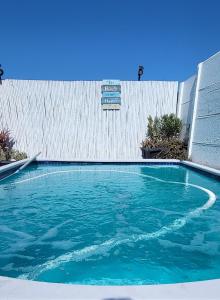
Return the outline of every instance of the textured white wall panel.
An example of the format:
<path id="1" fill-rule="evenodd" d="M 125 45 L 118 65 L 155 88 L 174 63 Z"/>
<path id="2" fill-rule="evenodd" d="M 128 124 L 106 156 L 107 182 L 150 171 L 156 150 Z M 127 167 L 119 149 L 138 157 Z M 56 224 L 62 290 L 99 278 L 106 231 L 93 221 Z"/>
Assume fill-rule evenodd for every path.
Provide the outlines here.
<path id="1" fill-rule="evenodd" d="M 42 81 L 20 80 L 3 80 L 0 90 L 0 125 L 11 130 L 17 141 L 16 147 L 26 152 L 31 156 L 42 150 L 41 159 L 72 160 L 97 160 L 132 159 L 141 159 L 140 144 L 146 133 L 147 118 L 149 114 L 153 116 L 176 112 L 176 103 L 178 86 L 177 82 L 131 81 L 121 81 L 121 91 L 122 104 L 120 111 L 103 111 L 101 107 L 101 81 Z"/>
<path id="2" fill-rule="evenodd" d="M 220 71 L 220 52 L 215 55 L 201 64 L 201 70 L 200 79 L 198 83 L 198 94 L 197 109 L 195 119 L 194 133 L 192 137 L 192 146 L 191 157 L 194 162 L 202 163 L 215 168 L 220 168 Z"/>
<path id="3" fill-rule="evenodd" d="M 195 162 L 208 166 L 218 169 L 220 169 L 219 148 L 219 147 L 212 146 L 205 144 L 198 144 L 194 143 L 193 146 L 193 162 Z"/>
<path id="4" fill-rule="evenodd" d="M 219 82 L 219 74 L 220 56 L 220 52 L 219 52 L 212 56 L 202 63 L 203 73 L 202 71 L 201 78 L 200 87 L 201 89 L 213 84 L 217 82 Z"/>
<path id="5" fill-rule="evenodd" d="M 220 123 L 220 119 L 219 115 L 211 115 L 213 116 L 202 117 L 198 117 L 197 116 L 194 136 L 193 143 L 199 143 L 211 145 L 220 146 Z M 218 133 L 219 133 L 219 134 L 215 134 Z"/>
<path id="6" fill-rule="evenodd" d="M 183 138 L 188 138 L 190 127 L 192 120 L 192 115 L 194 102 L 196 85 L 197 81 L 197 77 L 195 75 L 180 84 L 179 95 L 179 99 L 178 103 L 179 107 L 179 111 L 178 116 L 181 118 L 183 125 L 181 136 Z"/>
<path id="7" fill-rule="evenodd" d="M 219 102 L 220 96 L 220 82 L 216 83 L 203 89 L 200 89 L 199 94 L 199 104 L 197 112 L 197 116 L 202 116 L 215 114 L 219 114 L 220 112 L 220 100 Z"/>

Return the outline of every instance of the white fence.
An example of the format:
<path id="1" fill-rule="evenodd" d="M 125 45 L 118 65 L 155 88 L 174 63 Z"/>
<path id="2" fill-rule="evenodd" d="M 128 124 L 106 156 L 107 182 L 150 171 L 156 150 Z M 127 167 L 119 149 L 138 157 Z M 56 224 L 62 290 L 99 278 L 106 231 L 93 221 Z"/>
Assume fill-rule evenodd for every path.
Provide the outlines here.
<path id="1" fill-rule="evenodd" d="M 16 147 L 31 156 L 41 150 L 41 159 L 67 160 L 124 160 L 141 158 L 140 143 L 145 136 L 147 123 L 147 118 L 149 114 L 153 116 L 176 112 L 176 107 L 178 86 L 178 82 L 146 81 L 121 81 L 121 98 L 122 103 L 120 111 L 102 111 L 101 106 L 101 81 L 48 81 L 14 80 L 3 80 L 0 90 L 0 126 L 9 128 L 16 139 Z"/>
<path id="2" fill-rule="evenodd" d="M 220 168 L 220 70 L 220 52 L 198 65 L 198 76 L 193 77 L 181 84 L 182 89 L 180 89 L 179 106 L 179 112 L 184 124 L 190 125 L 190 132 L 189 155 L 193 162 L 196 162 L 216 168 Z"/>
<path id="3" fill-rule="evenodd" d="M 56 160 L 133 160 L 141 158 L 140 143 L 145 138 L 148 114 L 160 116 L 164 113 L 176 113 L 178 82 L 148 81 L 121 81 L 121 96 L 122 102 L 121 109 L 117 111 L 113 110 L 103 111 L 101 107 L 101 81 L 46 81 L 24 80 L 3 80 L 0 86 L 0 127 L 10 128 L 17 141 L 16 147 L 31 156 L 41 150 L 41 159 Z M 220 52 L 198 65 L 198 73 L 180 84 L 177 113 L 184 123 L 182 137 L 189 137 L 189 156 L 193 161 L 220 169 Z"/>

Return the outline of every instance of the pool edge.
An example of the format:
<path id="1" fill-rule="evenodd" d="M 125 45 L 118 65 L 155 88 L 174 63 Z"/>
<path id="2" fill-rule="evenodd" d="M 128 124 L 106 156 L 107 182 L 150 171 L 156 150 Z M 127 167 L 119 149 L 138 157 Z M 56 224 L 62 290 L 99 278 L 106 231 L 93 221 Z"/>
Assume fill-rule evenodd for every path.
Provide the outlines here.
<path id="1" fill-rule="evenodd" d="M 83 299 L 106 300 L 129 300 L 152 299 L 168 299 L 172 300 L 181 299 L 220 299 L 220 279 L 217 279 L 205 281 L 201 281 L 186 283 L 152 285 L 147 285 L 113 286 L 102 286 L 78 285 L 51 283 L 32 281 L 2 277 L 0 275 L 0 299 L 17 299 L 34 299 L 66 299 L 79 300 Z"/>
<path id="2" fill-rule="evenodd" d="M 220 178 L 220 170 L 216 169 L 203 165 L 188 161 L 180 161 L 179 164 L 201 173 L 209 176 L 219 180 Z"/>

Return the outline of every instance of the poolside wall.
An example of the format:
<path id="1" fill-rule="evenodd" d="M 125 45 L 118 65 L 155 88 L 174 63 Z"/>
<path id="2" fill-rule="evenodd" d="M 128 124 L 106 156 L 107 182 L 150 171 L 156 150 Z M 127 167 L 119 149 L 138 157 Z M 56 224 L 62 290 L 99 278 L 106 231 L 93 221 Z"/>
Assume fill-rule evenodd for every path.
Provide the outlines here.
<path id="1" fill-rule="evenodd" d="M 196 77 L 192 77 L 180 85 L 181 89 L 180 88 L 179 105 L 179 113 L 184 123 L 191 124 L 190 129 L 189 156 L 194 163 L 195 162 L 203 164 L 212 167 L 220 169 L 220 70 L 220 51 L 218 53 L 198 65 L 198 73 Z M 197 84 L 195 79 L 197 77 Z"/>
<path id="2" fill-rule="evenodd" d="M 197 78 L 196 74 L 188 79 L 184 82 L 181 83 L 179 87 L 179 91 L 178 112 L 178 116 L 182 121 L 183 126 L 181 135 L 182 139 L 189 139 L 190 129 L 190 128 L 192 121 L 193 110 L 195 94 L 196 88 Z"/>
<path id="3" fill-rule="evenodd" d="M 0 86 L 0 127 L 8 127 L 16 139 L 16 147 L 26 152 L 31 156 L 41 151 L 40 159 L 63 160 L 133 160 L 141 158 L 140 144 L 146 133 L 147 119 L 148 115 L 157 116 L 167 113 L 175 113 L 176 109 L 178 86 L 178 82 L 148 81 L 121 81 L 121 95 L 122 103 L 120 111 L 103 111 L 101 107 L 101 81 L 60 81 L 14 80 L 3 80 Z"/>

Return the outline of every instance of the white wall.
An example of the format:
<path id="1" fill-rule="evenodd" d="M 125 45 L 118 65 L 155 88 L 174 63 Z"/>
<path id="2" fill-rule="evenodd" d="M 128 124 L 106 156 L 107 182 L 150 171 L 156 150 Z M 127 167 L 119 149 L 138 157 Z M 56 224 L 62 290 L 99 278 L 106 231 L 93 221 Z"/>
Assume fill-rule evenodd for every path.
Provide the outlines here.
<path id="1" fill-rule="evenodd" d="M 196 74 L 188 79 L 184 82 L 181 83 L 179 87 L 178 108 L 178 116 L 182 121 L 183 126 L 181 134 L 181 138 L 184 139 L 188 140 L 192 121 L 192 115 L 194 103 L 197 79 Z"/>
<path id="2" fill-rule="evenodd" d="M 194 162 L 200 163 L 208 166 L 220 169 L 220 70 L 220 51 L 218 53 L 198 65 L 198 70 L 197 75 L 191 77 L 180 84 L 178 106 L 178 116 L 182 119 L 183 125 L 182 137 L 187 136 L 187 128 L 190 128 L 189 153 L 189 158 Z"/>
<path id="3" fill-rule="evenodd" d="M 121 81 L 121 88 L 122 105 L 120 111 L 102 111 L 101 106 L 101 81 L 41 81 L 19 80 L 3 80 L 0 90 L 0 126 L 9 128 L 17 139 L 16 148 L 25 151 L 31 156 L 42 150 L 41 158 L 61 160 L 90 160 L 137 159 L 141 158 L 140 144 L 146 133 L 147 119 L 149 113 L 153 116 L 176 112 L 176 103 L 178 86 L 178 82 L 146 81 Z"/>
<path id="4" fill-rule="evenodd" d="M 192 161 L 220 169 L 220 52 L 199 64 L 198 79 L 196 90 L 194 110 L 194 115 L 192 125 L 191 139 L 189 147 L 189 154 Z"/>

